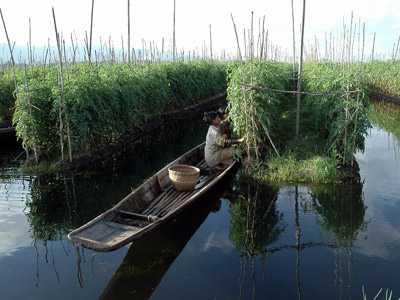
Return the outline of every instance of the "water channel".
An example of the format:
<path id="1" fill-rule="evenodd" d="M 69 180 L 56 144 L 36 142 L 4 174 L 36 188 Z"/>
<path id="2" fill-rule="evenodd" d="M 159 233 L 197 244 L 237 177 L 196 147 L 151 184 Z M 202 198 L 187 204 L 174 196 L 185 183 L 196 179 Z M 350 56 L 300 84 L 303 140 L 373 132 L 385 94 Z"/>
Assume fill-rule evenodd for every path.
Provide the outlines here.
<path id="1" fill-rule="evenodd" d="M 349 185 L 290 186 L 278 187 L 240 180 L 237 174 L 223 182 L 211 195 L 174 222 L 114 252 L 100 253 L 78 247 L 67 240 L 66 235 L 72 229 L 85 223 L 116 203 L 152 174 L 173 159 L 203 141 L 207 128 L 201 121 L 185 122 L 159 132 L 127 148 L 89 171 L 70 172 L 65 174 L 34 176 L 23 174 L 17 158 L 22 151 L 18 145 L 1 147 L 2 165 L 0 175 L 0 299 L 238 299 L 363 299 L 363 287 L 368 299 L 373 299 L 380 289 L 384 290 L 378 299 L 384 299 L 384 291 L 388 289 L 393 291 L 393 299 L 399 299 L 400 257 L 400 137 L 386 124 L 399 125 L 400 113 L 386 114 L 382 107 L 366 140 L 366 151 L 356 155 L 361 171 L 361 183 Z"/>

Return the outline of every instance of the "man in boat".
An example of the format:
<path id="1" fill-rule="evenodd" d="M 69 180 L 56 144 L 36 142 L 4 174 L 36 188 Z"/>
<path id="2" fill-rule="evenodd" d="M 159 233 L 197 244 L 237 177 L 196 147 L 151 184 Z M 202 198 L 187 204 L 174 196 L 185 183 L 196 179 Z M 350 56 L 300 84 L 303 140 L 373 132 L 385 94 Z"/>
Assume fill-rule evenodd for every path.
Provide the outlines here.
<path id="1" fill-rule="evenodd" d="M 231 144 L 243 142 L 244 138 L 236 139 L 228 139 L 227 136 L 224 136 L 219 126 L 222 121 L 218 113 L 216 112 L 210 112 L 206 114 L 209 127 L 208 132 L 206 137 L 205 156 L 205 160 L 208 166 L 211 167 L 224 168 L 220 165 L 230 165 L 233 161 L 232 155 L 235 149 Z"/>

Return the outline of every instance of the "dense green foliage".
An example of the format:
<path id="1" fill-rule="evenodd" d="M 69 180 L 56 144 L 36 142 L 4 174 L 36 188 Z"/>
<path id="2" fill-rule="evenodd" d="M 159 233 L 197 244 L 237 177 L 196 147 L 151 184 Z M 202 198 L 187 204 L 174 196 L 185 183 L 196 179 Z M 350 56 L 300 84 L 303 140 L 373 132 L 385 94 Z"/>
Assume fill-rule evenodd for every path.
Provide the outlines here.
<path id="1" fill-rule="evenodd" d="M 312 95 L 308 95 L 302 99 L 302 113 L 313 120 L 315 132 L 319 132 L 320 136 L 327 139 L 327 147 L 333 144 L 339 155 L 344 156 L 348 162 L 357 150 L 364 150 L 364 144 L 365 136 L 370 125 L 367 116 L 368 104 L 367 87 L 360 81 L 360 93 L 353 93 L 347 95 L 343 93 L 320 95 L 316 96 Z M 309 92 L 354 91 L 358 90 L 359 82 L 359 68 L 358 64 L 352 65 L 348 70 L 346 65 L 342 70 L 342 64 L 326 63 L 309 63 L 304 66 L 306 70 L 304 74 L 304 78 L 316 78 L 307 80 L 304 85 L 304 91 Z"/>
<path id="2" fill-rule="evenodd" d="M 360 95 L 350 94 L 348 99 L 342 94 L 302 97 L 300 140 L 295 148 L 289 136 L 294 135 L 294 127 L 285 133 L 276 129 L 285 121 L 292 121 L 294 116 L 287 113 L 287 104 L 295 106 L 292 95 L 245 88 L 246 98 L 239 82 L 249 83 L 253 80 L 253 85 L 280 90 L 291 90 L 293 83 L 290 64 L 271 62 L 243 61 L 243 74 L 239 62 L 231 64 L 206 61 L 190 62 L 168 62 L 157 64 L 130 65 L 126 64 L 109 64 L 95 65 L 79 64 L 64 70 L 64 96 L 61 91 L 60 76 L 56 67 L 35 66 L 27 70 L 29 94 L 26 87 L 24 68 L 16 68 L 19 102 L 15 102 L 14 81 L 11 70 L 0 73 L 0 122 L 10 122 L 15 109 L 14 122 L 18 124 L 17 131 L 27 150 L 31 152 L 35 144 L 40 157 L 47 159 L 59 156 L 62 140 L 65 157 L 67 152 L 67 136 L 69 131 L 72 153 L 87 151 L 114 140 L 129 130 L 159 116 L 165 111 L 183 107 L 226 89 L 228 73 L 228 108 L 231 112 L 232 126 L 237 135 L 246 137 L 246 128 L 252 128 L 247 142 L 253 150 L 269 143 L 264 130 L 268 130 L 281 152 L 285 153 L 286 149 L 302 149 L 310 143 L 310 129 L 321 142 L 317 141 L 320 155 L 333 144 L 336 152 L 348 161 L 355 151 L 364 149 L 364 137 L 369 125 L 366 115 L 368 87 L 399 95 L 399 63 L 374 61 L 363 65 Z M 347 89 L 348 77 L 346 65 L 330 63 L 307 63 L 304 67 L 302 90 L 309 92 L 324 92 Z M 350 67 L 349 90 L 355 90 L 358 86 L 358 63 Z M 313 77 L 318 79 L 305 79 Z"/>
<path id="3" fill-rule="evenodd" d="M 72 153 L 83 152 L 97 147 L 101 144 L 110 142 L 132 129 L 160 116 L 164 111 L 186 106 L 208 96 L 211 96 L 226 89 L 226 64 L 208 61 L 194 61 L 192 62 L 169 62 L 153 65 L 106 64 L 90 66 L 86 64 L 77 65 L 64 71 L 64 95 L 62 91 L 60 77 L 55 68 L 48 71 L 43 76 L 29 77 L 29 94 L 24 81 L 19 80 L 18 95 L 20 104 L 15 110 L 14 121 L 17 125 L 17 132 L 27 150 L 32 151 L 35 145 L 40 157 L 46 159 L 55 157 L 60 155 L 61 139 L 63 143 L 65 156 L 67 152 L 68 132 L 70 137 Z"/>
<path id="4" fill-rule="evenodd" d="M 363 75 L 365 83 L 369 85 L 372 89 L 386 93 L 395 96 L 400 97 L 400 61 L 373 61 L 367 63 L 363 65 Z"/>
<path id="5" fill-rule="evenodd" d="M 290 79 L 292 76 L 289 72 L 291 66 L 283 63 L 269 62 L 261 62 L 257 61 L 252 64 L 250 60 L 243 63 L 244 79 L 243 78 L 243 73 L 239 64 L 232 71 L 229 76 L 228 89 L 228 109 L 230 112 L 234 131 L 240 136 L 246 136 L 246 122 L 253 122 L 250 127 L 254 130 L 254 135 L 260 140 L 265 140 L 265 132 L 263 126 L 269 131 L 276 125 L 282 114 L 282 104 L 287 97 L 281 93 L 267 92 L 259 90 L 253 90 L 251 95 L 250 89 L 246 87 L 246 102 L 244 99 L 243 86 L 237 84 L 242 83 L 250 84 L 251 80 L 251 75 L 253 72 L 253 86 L 265 87 L 282 90 L 290 89 Z M 246 119 L 246 110 L 249 117 Z M 254 110 L 254 114 L 250 113 Z"/>
<path id="6" fill-rule="evenodd" d="M 368 99 L 366 95 L 367 91 L 366 85 L 360 81 L 359 65 L 355 64 L 350 67 L 342 64 L 324 63 L 308 63 L 304 65 L 302 91 L 310 93 L 322 93 L 322 95 L 302 95 L 301 106 L 299 139 L 295 141 L 296 99 L 292 94 L 281 92 L 294 90 L 291 69 L 291 65 L 271 62 L 263 63 L 246 61 L 243 68 L 237 67 L 231 74 L 228 86 L 228 97 L 234 129 L 239 135 L 247 138 L 247 150 L 258 149 L 261 156 L 258 160 L 261 165 L 257 167 L 257 178 L 264 177 L 270 181 L 311 182 L 340 182 L 344 177 L 342 172 L 338 168 L 339 163 L 352 163 L 355 151 L 364 150 L 364 139 L 370 124 L 367 118 Z M 257 88 L 251 92 L 249 88 L 244 89 L 237 83 L 244 82 L 248 84 L 253 80 L 253 86 L 277 90 L 279 91 L 268 91 Z M 280 159 L 276 156 L 266 132 L 268 131 L 281 155 Z M 354 91 L 360 87 L 360 93 L 343 93 L 347 90 Z M 269 147 L 271 151 L 261 151 L 264 147 Z M 335 91 L 340 91 L 340 93 L 330 93 Z"/>
<path id="7" fill-rule="evenodd" d="M 0 123 L 8 122 L 12 122 L 14 104 L 15 100 L 13 96 L 13 92 L 15 89 L 14 81 L 11 74 L 5 74 L 1 75 L 0 73 Z"/>

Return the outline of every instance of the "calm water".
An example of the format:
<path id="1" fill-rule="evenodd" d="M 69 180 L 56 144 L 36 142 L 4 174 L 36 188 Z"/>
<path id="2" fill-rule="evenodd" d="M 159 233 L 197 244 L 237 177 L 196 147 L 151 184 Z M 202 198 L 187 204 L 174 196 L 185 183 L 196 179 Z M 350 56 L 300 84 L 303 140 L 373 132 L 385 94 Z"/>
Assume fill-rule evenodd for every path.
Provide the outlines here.
<path id="1" fill-rule="evenodd" d="M 366 151 L 356 155 L 361 169 L 362 184 L 308 187 L 304 186 L 288 186 L 281 188 L 236 180 L 239 176 L 224 182 L 210 195 L 181 218 L 132 244 L 110 253 L 99 253 L 77 247 L 65 238 L 68 231 L 86 222 L 114 204 L 158 169 L 202 140 L 207 128 L 196 121 L 168 131 L 163 138 L 161 133 L 154 133 L 153 138 L 124 151 L 91 171 L 39 177 L 23 175 L 13 159 L 21 153 L 20 148 L 1 150 L 5 166 L 0 175 L 0 299 L 281 299 L 362 299 L 362 286 L 371 300 L 381 288 L 393 290 L 393 299 L 400 298 L 400 184 L 400 140 L 376 123 L 366 141 Z M 178 131 L 183 126 L 186 132 Z M 384 299 L 383 293 L 378 299 Z"/>

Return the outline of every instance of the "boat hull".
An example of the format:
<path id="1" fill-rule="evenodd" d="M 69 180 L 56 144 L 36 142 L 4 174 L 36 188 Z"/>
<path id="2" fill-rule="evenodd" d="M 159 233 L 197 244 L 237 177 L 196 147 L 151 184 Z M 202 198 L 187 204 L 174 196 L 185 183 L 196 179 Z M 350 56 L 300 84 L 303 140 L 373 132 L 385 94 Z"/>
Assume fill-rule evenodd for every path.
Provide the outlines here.
<path id="1" fill-rule="evenodd" d="M 168 169 L 171 165 L 182 164 L 187 164 L 197 166 L 204 170 L 206 167 L 204 160 L 204 148 L 205 144 L 203 143 L 183 155 L 160 170 L 135 190 L 123 199 L 115 206 L 81 227 L 73 231 L 68 235 L 68 239 L 86 248 L 102 252 L 106 252 L 115 250 L 131 242 L 137 238 L 169 222 L 177 217 L 186 209 L 202 198 L 202 196 L 215 186 L 228 172 L 233 169 L 235 162 L 228 166 L 225 170 L 213 171 L 208 170 L 207 174 L 200 177 L 201 182 L 197 185 L 193 191 L 187 191 L 179 192 L 174 189 L 168 177 Z"/>

